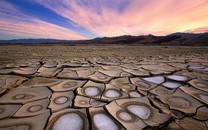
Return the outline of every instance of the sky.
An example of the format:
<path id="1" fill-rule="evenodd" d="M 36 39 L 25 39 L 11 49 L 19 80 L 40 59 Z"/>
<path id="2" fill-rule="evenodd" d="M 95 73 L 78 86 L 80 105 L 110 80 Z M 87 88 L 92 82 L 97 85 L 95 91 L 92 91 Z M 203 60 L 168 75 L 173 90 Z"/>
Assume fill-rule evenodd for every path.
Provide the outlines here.
<path id="1" fill-rule="evenodd" d="M 19 39 L 35 38 L 54 39 L 77 40 L 90 39 L 98 37 L 111 37 L 123 35 L 146 35 L 150 34 L 157 35 L 165 35 L 177 32 L 182 32 L 199 33 L 208 32 L 208 0 L 0 0 L 0 40 Z"/>

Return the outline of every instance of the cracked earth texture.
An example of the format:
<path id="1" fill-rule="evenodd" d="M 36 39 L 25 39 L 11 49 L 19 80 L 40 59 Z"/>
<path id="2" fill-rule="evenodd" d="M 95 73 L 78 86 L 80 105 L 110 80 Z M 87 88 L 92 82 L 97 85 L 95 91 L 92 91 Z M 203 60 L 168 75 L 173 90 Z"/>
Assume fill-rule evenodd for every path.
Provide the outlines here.
<path id="1" fill-rule="evenodd" d="M 143 57 L 107 57 L 85 58 L 61 59 L 57 60 L 51 59 L 34 59 L 11 61 L 7 62 L 5 61 L 0 63 L 0 130 L 65 130 L 69 129 L 76 130 L 131 130 L 150 129 L 173 130 L 208 130 L 208 55 L 193 54 L 193 55 Z"/>

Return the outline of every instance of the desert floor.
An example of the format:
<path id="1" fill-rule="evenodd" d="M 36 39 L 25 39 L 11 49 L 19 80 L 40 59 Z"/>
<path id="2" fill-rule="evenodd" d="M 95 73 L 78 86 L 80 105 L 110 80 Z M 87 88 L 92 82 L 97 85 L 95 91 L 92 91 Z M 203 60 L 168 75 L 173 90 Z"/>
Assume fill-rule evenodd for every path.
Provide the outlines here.
<path id="1" fill-rule="evenodd" d="M 68 129 L 77 130 L 102 130 L 106 129 L 111 130 L 136 130 L 145 129 L 180 130 L 184 129 L 189 130 L 208 130 L 208 47 L 176 46 L 141 46 L 119 45 L 91 45 L 87 46 L 45 45 L 0 45 L 0 130 L 12 129 L 17 130 L 64 130 Z"/>

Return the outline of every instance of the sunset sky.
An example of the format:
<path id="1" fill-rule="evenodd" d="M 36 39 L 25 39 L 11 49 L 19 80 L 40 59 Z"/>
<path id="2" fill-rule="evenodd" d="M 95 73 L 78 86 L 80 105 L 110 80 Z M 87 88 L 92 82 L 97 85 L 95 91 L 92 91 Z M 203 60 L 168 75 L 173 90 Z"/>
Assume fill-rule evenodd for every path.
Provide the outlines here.
<path id="1" fill-rule="evenodd" d="M 208 32 L 208 0 L 0 0 L 0 40 L 31 38 L 40 38 L 63 39 L 71 40 L 88 39 L 105 36 L 110 37 L 122 35 L 145 35 L 149 34 L 158 35 L 165 35 L 176 32 L 190 32 L 197 33 Z"/>

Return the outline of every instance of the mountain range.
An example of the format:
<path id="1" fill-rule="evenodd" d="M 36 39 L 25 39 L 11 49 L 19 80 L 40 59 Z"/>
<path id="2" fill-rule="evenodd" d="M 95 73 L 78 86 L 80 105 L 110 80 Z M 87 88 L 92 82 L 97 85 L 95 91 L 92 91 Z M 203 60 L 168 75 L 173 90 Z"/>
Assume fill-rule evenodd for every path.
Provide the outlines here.
<path id="1" fill-rule="evenodd" d="M 18 44 L 35 43 L 43 43 L 47 44 L 54 43 L 58 43 L 69 44 L 67 43 L 76 44 L 128 44 L 155 45 L 192 45 L 207 46 L 208 44 L 208 32 L 206 33 L 195 34 L 191 33 L 175 33 L 165 36 L 156 36 L 149 34 L 151 35 L 144 35 L 136 36 L 126 35 L 115 37 L 104 37 L 87 40 L 67 40 L 47 39 L 25 39 L 5 40 L 0 40 L 1 45 L 3 43 L 7 44 L 8 43 Z"/>

